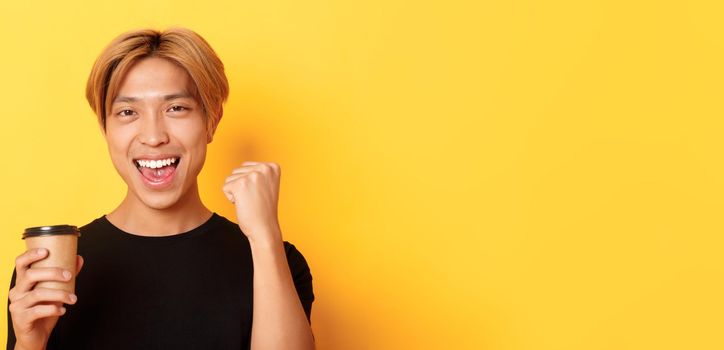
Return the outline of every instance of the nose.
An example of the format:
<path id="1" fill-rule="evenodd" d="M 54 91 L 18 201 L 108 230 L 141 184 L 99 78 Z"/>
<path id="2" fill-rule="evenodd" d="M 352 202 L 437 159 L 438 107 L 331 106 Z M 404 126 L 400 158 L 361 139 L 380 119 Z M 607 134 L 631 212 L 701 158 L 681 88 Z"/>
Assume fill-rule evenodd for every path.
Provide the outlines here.
<path id="1" fill-rule="evenodd" d="M 155 147 L 169 142 L 169 137 L 166 128 L 164 116 L 155 116 L 147 118 L 140 118 L 144 119 L 141 124 L 141 130 L 139 134 L 139 141 L 145 145 Z"/>

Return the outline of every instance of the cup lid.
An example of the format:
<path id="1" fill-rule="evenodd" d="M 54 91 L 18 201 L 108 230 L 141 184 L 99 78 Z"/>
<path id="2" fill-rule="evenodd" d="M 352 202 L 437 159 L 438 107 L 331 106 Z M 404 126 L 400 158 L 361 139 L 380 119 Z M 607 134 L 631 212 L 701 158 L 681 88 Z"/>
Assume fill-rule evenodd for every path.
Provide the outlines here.
<path id="1" fill-rule="evenodd" d="M 42 226 L 26 228 L 23 234 L 22 239 L 30 237 L 40 236 L 47 235 L 75 235 L 80 236 L 80 232 L 77 226 L 71 225 L 52 225 L 50 226 Z"/>

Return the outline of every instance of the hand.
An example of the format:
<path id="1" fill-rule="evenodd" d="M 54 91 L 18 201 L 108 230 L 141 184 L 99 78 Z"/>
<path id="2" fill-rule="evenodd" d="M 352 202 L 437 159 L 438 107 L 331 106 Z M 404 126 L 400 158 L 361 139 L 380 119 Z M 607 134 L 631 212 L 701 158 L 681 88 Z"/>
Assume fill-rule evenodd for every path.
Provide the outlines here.
<path id="1" fill-rule="evenodd" d="M 48 254 L 47 249 L 31 249 L 16 258 L 16 284 L 9 292 L 8 297 L 10 302 L 9 309 L 16 338 L 16 349 L 44 349 L 47 344 L 48 339 L 60 316 L 66 312 L 63 304 L 75 304 L 77 300 L 76 296 L 64 290 L 45 288 L 34 288 L 36 283 L 46 281 L 69 281 L 71 275 L 63 276 L 64 269 L 58 268 L 39 267 L 33 268 L 28 267 L 34 262 L 44 259 Z M 83 260 L 82 256 L 77 256 L 77 264 L 76 277 L 82 268 Z"/>
<path id="2" fill-rule="evenodd" d="M 278 221 L 278 201 L 280 181 L 280 166 L 272 162 L 257 162 L 247 161 L 242 163 L 242 167 L 233 170 L 232 175 L 226 178 L 223 190 L 228 200 L 235 204 L 237 217 L 240 228 L 250 241 L 281 242 L 281 234 Z"/>

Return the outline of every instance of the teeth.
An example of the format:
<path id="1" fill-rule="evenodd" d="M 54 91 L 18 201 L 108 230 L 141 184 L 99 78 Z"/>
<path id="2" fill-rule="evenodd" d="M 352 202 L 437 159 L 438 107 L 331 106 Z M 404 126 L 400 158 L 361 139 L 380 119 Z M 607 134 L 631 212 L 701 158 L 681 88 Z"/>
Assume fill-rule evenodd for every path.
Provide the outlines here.
<path id="1" fill-rule="evenodd" d="M 141 167 L 145 167 L 154 169 L 159 168 L 173 164 L 179 159 L 177 158 L 166 158 L 168 159 L 156 160 L 136 160 L 136 163 Z"/>

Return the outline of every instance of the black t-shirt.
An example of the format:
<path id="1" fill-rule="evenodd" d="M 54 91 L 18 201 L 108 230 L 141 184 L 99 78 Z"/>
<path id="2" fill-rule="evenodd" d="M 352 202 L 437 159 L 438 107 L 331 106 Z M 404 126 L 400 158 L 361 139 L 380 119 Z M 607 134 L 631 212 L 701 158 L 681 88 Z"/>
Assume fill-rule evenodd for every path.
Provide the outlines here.
<path id="1" fill-rule="evenodd" d="M 78 245 L 78 254 L 84 257 L 84 266 L 76 280 L 76 293 L 78 300 L 75 305 L 66 305 L 66 314 L 61 316 L 49 339 L 48 349 L 248 349 L 250 345 L 253 299 L 253 265 L 249 242 L 237 224 L 213 212 L 212 217 L 200 226 L 186 232 L 170 236 L 154 237 L 134 235 L 123 231 L 113 225 L 103 216 L 80 228 L 81 234 Z M 314 298 L 311 273 L 305 258 L 293 245 L 284 241 L 286 256 L 299 298 L 309 321 Z M 13 349 L 16 341 L 8 309 L 8 349 Z M 10 288 L 15 285 L 16 274 L 14 270 Z"/>

